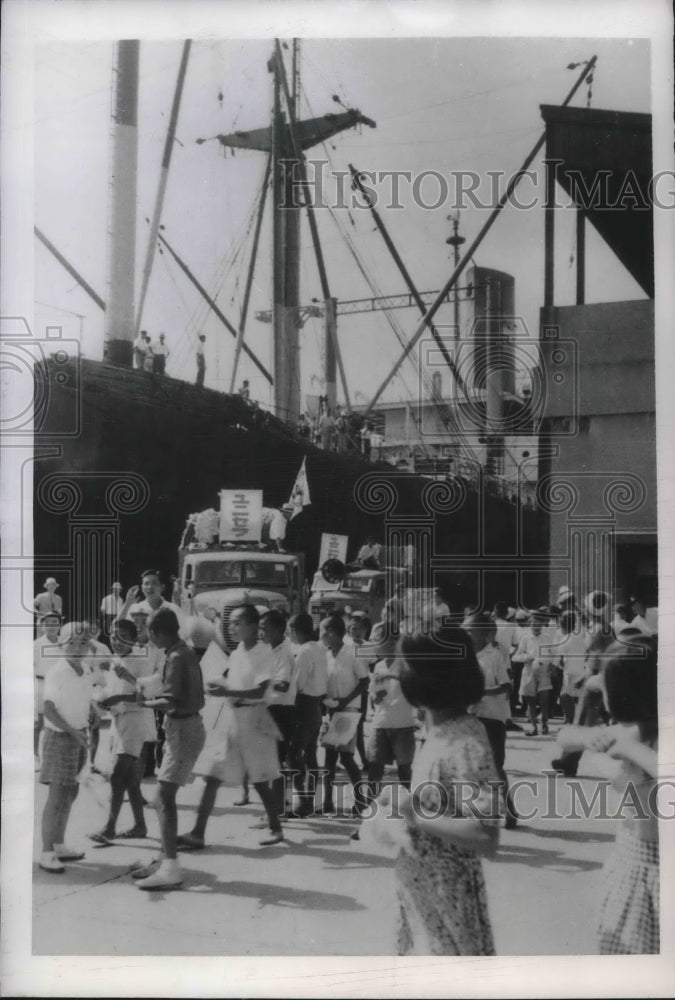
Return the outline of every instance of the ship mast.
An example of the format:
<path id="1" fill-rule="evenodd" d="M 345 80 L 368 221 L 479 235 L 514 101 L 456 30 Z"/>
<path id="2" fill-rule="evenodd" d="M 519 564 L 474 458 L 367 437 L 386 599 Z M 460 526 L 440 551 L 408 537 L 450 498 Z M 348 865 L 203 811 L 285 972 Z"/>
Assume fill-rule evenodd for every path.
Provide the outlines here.
<path id="1" fill-rule="evenodd" d="M 354 109 L 313 119 L 297 120 L 299 62 L 297 43 L 294 44 L 292 80 L 289 87 L 281 57 L 278 42 L 267 69 L 273 76 L 273 111 L 271 127 L 216 136 L 223 147 L 251 149 L 272 153 L 273 227 L 273 314 L 274 366 L 274 406 L 277 416 L 289 421 L 296 421 L 301 409 L 299 349 L 299 333 L 302 312 L 299 302 L 299 237 L 300 213 L 303 203 L 299 198 L 299 189 L 303 189 L 326 309 L 328 349 L 329 396 L 334 397 L 336 332 L 334 319 L 335 301 L 330 296 L 306 182 L 304 151 L 359 123 L 374 127 L 375 123 Z M 281 108 L 284 97 L 289 121 Z M 336 362 L 340 367 L 339 350 Z"/>
<path id="2" fill-rule="evenodd" d="M 114 121 L 112 139 L 112 161 L 109 224 L 110 236 L 108 266 L 108 288 L 105 318 L 104 353 L 109 363 L 131 368 L 134 334 L 134 295 L 136 227 L 137 159 L 138 140 L 137 121 L 139 58 L 139 40 L 122 40 L 117 43 L 117 78 Z"/>

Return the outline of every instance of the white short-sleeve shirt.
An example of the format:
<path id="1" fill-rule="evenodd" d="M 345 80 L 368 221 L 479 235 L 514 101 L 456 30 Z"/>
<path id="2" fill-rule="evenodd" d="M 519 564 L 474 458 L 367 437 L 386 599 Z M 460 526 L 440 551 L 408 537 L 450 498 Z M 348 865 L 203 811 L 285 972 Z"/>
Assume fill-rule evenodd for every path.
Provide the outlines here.
<path id="1" fill-rule="evenodd" d="M 275 648 L 271 648 L 273 662 L 271 682 L 267 690 L 266 700 L 268 704 L 287 705 L 294 705 L 296 701 L 298 669 L 289 641 L 285 639 Z M 275 686 L 286 683 L 289 685 L 288 690 L 284 691 L 277 690 Z"/>
<path id="2" fill-rule="evenodd" d="M 273 660 L 271 648 L 259 640 L 249 651 L 248 651 L 242 641 L 230 655 L 229 664 L 229 672 L 227 678 L 227 686 L 236 690 L 247 690 L 257 687 L 262 683 L 270 680 L 273 674 Z"/>
<path id="3" fill-rule="evenodd" d="M 62 658 L 54 663 L 45 677 L 44 696 L 45 700 L 53 703 L 60 716 L 74 729 L 81 730 L 88 727 L 92 693 L 91 682 L 85 670 L 80 676 L 66 659 Z M 58 732 L 63 730 L 45 717 L 45 727 Z"/>
<path id="4" fill-rule="evenodd" d="M 508 660 L 502 649 L 498 645 L 486 646 L 476 654 L 476 658 L 483 674 L 486 688 L 496 687 L 509 682 L 508 667 Z M 509 716 L 508 696 L 505 691 L 498 694 L 485 694 L 473 711 L 478 717 L 506 722 Z"/>
<path id="5" fill-rule="evenodd" d="M 356 657 L 349 646 L 343 645 L 336 655 L 327 649 L 328 678 L 327 689 L 328 698 L 340 700 L 349 694 L 360 680 L 369 676 L 369 671 L 365 658 Z M 348 703 L 347 708 L 359 708 L 361 699 L 360 693 Z"/>
<path id="6" fill-rule="evenodd" d="M 328 670 L 327 663 L 326 650 L 324 646 L 314 641 L 308 641 L 299 647 L 296 654 L 296 660 L 298 671 L 297 685 L 299 694 L 317 697 L 322 697 L 326 695 Z"/>

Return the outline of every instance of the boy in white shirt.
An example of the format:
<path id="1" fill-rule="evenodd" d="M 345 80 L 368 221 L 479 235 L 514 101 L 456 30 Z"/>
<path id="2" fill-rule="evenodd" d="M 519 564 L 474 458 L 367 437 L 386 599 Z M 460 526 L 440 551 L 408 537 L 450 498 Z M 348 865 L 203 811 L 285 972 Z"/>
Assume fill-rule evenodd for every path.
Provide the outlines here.
<path id="1" fill-rule="evenodd" d="M 506 808 L 506 829 L 514 829 L 517 823 L 517 816 L 504 769 L 506 736 L 506 723 L 509 716 L 508 696 L 511 685 L 508 672 L 507 658 L 496 642 L 497 626 L 487 615 L 476 613 L 466 617 L 462 627 L 470 636 L 477 660 L 484 677 L 485 686 L 482 700 L 470 709 L 484 725 L 491 747 L 495 764 L 502 786 Z"/>
<path id="2" fill-rule="evenodd" d="M 87 761 L 88 727 L 92 710 L 92 690 L 83 662 L 89 651 L 90 636 L 81 622 L 71 622 L 61 629 L 58 642 L 62 652 L 62 658 L 55 661 L 46 674 L 44 688 L 44 715 L 45 725 L 40 782 L 49 786 L 49 792 L 42 816 L 42 854 L 38 865 L 49 873 L 61 873 L 65 870 L 62 862 L 79 860 L 84 857 L 84 853 L 65 845 L 65 832 L 71 809 L 79 790 L 77 777 Z"/>
<path id="3" fill-rule="evenodd" d="M 317 748 L 322 719 L 322 701 L 327 691 L 327 660 L 325 647 L 315 641 L 311 617 L 305 611 L 292 617 L 289 624 L 292 639 L 297 644 L 296 661 L 298 669 L 296 707 L 296 739 L 299 758 L 299 773 L 295 780 L 295 788 L 299 801 L 294 811 L 299 815 L 307 815 L 312 812 L 319 771 L 317 756 Z"/>
<path id="4" fill-rule="evenodd" d="M 136 693 L 138 679 L 152 675 L 153 667 L 148 657 L 144 656 L 136 645 L 137 631 L 132 621 L 121 619 L 116 622 L 110 637 L 114 655 L 103 698 L 99 703 L 103 708 L 111 711 L 113 718 L 113 736 L 112 749 L 116 759 L 110 781 L 112 794 L 108 819 L 103 829 L 90 838 L 100 844 L 105 844 L 114 839 L 145 838 L 147 834 L 141 789 L 142 778 L 140 761 L 144 743 L 155 738 L 155 724 L 153 711 L 138 704 Z M 123 802 L 127 792 L 135 824 L 128 830 L 116 835 L 116 824 Z"/>
<path id="5" fill-rule="evenodd" d="M 320 623 L 320 640 L 327 649 L 328 675 L 327 690 L 327 702 L 331 717 L 334 712 L 350 711 L 359 712 L 362 692 L 368 688 L 369 671 L 364 658 L 355 656 L 344 642 L 346 629 L 343 617 L 335 612 Z M 354 810 L 358 814 L 365 802 L 361 785 L 361 773 L 354 759 L 354 751 L 356 747 L 356 735 L 347 744 L 337 747 L 324 744 L 325 754 L 324 798 L 322 812 L 334 815 L 333 788 L 338 756 L 353 785 L 355 801 Z"/>
<path id="6" fill-rule="evenodd" d="M 39 765 L 39 742 L 44 720 L 44 680 L 48 670 L 61 656 L 57 646 L 60 628 L 60 616 L 55 612 L 44 615 L 39 622 L 42 632 L 34 642 L 33 647 L 34 689 L 34 750 L 36 769 Z"/>

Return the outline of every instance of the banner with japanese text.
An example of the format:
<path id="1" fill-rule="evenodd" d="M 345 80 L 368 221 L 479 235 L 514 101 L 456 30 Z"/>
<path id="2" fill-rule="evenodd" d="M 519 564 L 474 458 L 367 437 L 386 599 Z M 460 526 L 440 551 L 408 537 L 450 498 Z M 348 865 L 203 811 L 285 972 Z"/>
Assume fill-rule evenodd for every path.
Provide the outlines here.
<path id="1" fill-rule="evenodd" d="M 221 490 L 220 495 L 220 513 L 219 536 L 221 542 L 259 542 L 261 537 L 263 502 L 263 494 L 261 490 Z"/>

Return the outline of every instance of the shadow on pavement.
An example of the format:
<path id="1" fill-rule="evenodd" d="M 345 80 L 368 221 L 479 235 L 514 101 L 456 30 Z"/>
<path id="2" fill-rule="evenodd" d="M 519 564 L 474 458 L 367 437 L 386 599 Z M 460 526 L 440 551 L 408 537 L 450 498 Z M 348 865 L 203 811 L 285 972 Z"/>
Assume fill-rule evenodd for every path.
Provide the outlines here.
<path id="1" fill-rule="evenodd" d="M 223 880 L 214 874 L 192 869 L 189 874 L 189 884 L 184 885 L 184 889 L 193 888 L 198 891 L 202 891 L 205 884 L 211 892 L 232 896 L 257 898 L 261 904 L 280 906 L 303 910 L 353 911 L 364 910 L 364 906 L 352 897 L 340 894 L 256 882 Z"/>
<path id="2" fill-rule="evenodd" d="M 315 857 L 323 861 L 326 869 L 347 869 L 382 867 L 382 868 L 393 867 L 394 862 L 391 858 L 359 850 L 358 842 L 350 843 L 345 836 L 345 846 L 348 850 L 332 849 L 325 844 L 336 844 L 333 838 L 316 838 L 307 843 L 285 840 L 282 845 L 277 845 L 268 848 L 242 847 L 223 845 L 214 845 L 207 849 L 210 855 L 236 855 L 249 858 L 270 858 L 276 855 L 281 857 L 288 854 Z M 189 852 L 193 854 L 202 852 Z"/>
<path id="3" fill-rule="evenodd" d="M 50 873 L 40 869 L 38 865 L 34 865 L 33 881 L 35 885 L 60 886 L 71 886 L 92 887 L 112 881 L 128 873 L 129 869 L 129 862 L 96 864 L 85 859 L 79 862 L 67 864 L 63 873 Z"/>
<path id="4" fill-rule="evenodd" d="M 566 872 L 583 871 L 589 871 L 603 867 L 603 862 L 584 859 L 569 858 L 563 851 L 545 850 L 518 845 L 501 845 L 492 861 L 496 863 L 520 863 L 532 868 L 547 868 Z"/>
<path id="5" fill-rule="evenodd" d="M 562 829 L 544 829 L 531 826 L 527 828 L 529 833 L 539 837 L 557 839 L 582 843 L 603 842 L 611 842 L 615 840 L 615 834 L 597 831 L 569 831 Z"/>

